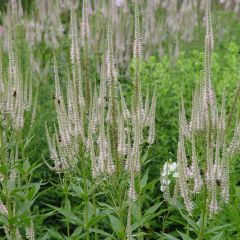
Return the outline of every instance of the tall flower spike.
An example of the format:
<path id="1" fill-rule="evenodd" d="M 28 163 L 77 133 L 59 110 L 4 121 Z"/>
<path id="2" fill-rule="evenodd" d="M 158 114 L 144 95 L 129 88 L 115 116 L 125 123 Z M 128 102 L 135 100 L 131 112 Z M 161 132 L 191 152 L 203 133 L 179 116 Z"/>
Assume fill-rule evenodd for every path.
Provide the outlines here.
<path id="1" fill-rule="evenodd" d="M 139 119 L 139 121 L 141 121 L 142 115 L 142 108 L 143 110 L 142 101 L 141 83 L 140 78 L 141 68 L 142 48 L 141 38 L 140 31 L 140 20 L 139 11 L 138 0 L 135 0 L 135 30 L 133 48 L 134 68 L 135 66 L 134 77 L 134 110 L 136 115 Z M 139 127 L 141 128 L 139 130 L 140 132 L 142 127 L 140 123 Z"/>
<path id="2" fill-rule="evenodd" d="M 123 94 L 122 88 L 120 84 L 119 83 L 120 94 L 121 102 L 121 106 L 123 114 L 124 120 L 126 121 L 131 118 L 131 116 L 130 112 L 127 107 L 124 95 Z"/>
<path id="3" fill-rule="evenodd" d="M 116 109 L 117 81 L 117 76 L 115 66 L 113 51 L 112 40 L 112 34 L 111 25 L 109 24 L 107 28 L 107 43 L 106 62 L 106 77 L 108 88 L 108 105 L 109 103 L 108 110 L 108 120 L 111 124 L 114 120 L 116 121 L 117 120 L 112 118 L 116 117 Z"/>
<path id="4" fill-rule="evenodd" d="M 149 102 L 149 87 L 147 87 L 147 91 L 146 95 L 145 104 L 144 108 L 143 121 L 144 126 L 148 126 L 149 124 L 150 111 L 149 107 L 150 109 Z"/>
<path id="5" fill-rule="evenodd" d="M 3 94 L 5 89 L 4 80 L 3 76 L 3 72 L 2 57 L 2 48 L 0 45 L 0 94 Z"/>
<path id="6" fill-rule="evenodd" d="M 132 232 L 131 221 L 132 209 L 132 205 L 130 201 L 128 211 L 127 223 L 127 227 L 126 230 L 127 240 L 132 240 Z"/>
<path id="7" fill-rule="evenodd" d="M 101 105 L 105 104 L 105 99 L 107 95 L 106 77 L 106 64 L 102 64 L 101 69 L 100 82 L 100 86 L 99 101 L 98 101 L 100 106 L 103 106 Z"/>
<path id="8" fill-rule="evenodd" d="M 196 150 L 195 137 L 192 131 L 192 164 L 191 169 L 193 173 L 194 179 L 194 193 L 199 193 L 201 189 L 203 183 L 201 178 L 200 169 L 199 170 L 197 155 Z"/>
<path id="9" fill-rule="evenodd" d="M 100 118 L 99 135 L 98 141 L 99 147 L 99 155 L 98 162 L 99 168 L 101 173 L 105 173 L 107 170 L 108 151 L 108 145 L 105 133 L 104 115 L 104 108 L 103 106 L 100 110 Z"/>
<path id="10" fill-rule="evenodd" d="M 58 70 L 56 59 L 54 56 L 54 70 L 55 86 L 55 102 L 59 104 L 62 99 L 61 89 L 60 88 L 60 84 Z"/>
<path id="11" fill-rule="evenodd" d="M 124 119 L 123 114 L 120 110 L 119 108 L 118 113 L 118 153 L 120 157 L 121 157 L 125 156 L 127 152 L 126 143 L 126 137 L 124 125 Z"/>
<path id="12" fill-rule="evenodd" d="M 183 199 L 184 199 L 184 203 L 186 208 L 190 215 L 192 212 L 193 208 L 193 204 L 190 197 L 190 191 L 187 182 L 187 168 L 186 155 L 185 150 L 183 132 L 182 134 L 181 127 L 179 133 L 179 138 L 177 154 L 177 161 L 179 177 L 178 181 L 180 193 Z"/>
<path id="13" fill-rule="evenodd" d="M 142 56 L 142 44 L 141 39 L 140 26 L 140 22 L 139 5 L 138 0 L 133 0 L 135 1 L 134 5 L 135 3 L 134 9 L 135 7 L 135 32 L 133 48 L 133 55 L 135 59 L 139 59 L 140 60 Z"/>
<path id="14" fill-rule="evenodd" d="M 128 192 L 128 195 L 129 201 L 135 201 L 137 199 L 137 195 L 135 189 L 135 167 L 134 167 L 136 164 L 136 153 L 135 153 L 132 158 L 130 164 L 130 184 Z M 136 149 L 132 150 L 135 151 L 136 151 Z"/>
<path id="15" fill-rule="evenodd" d="M 215 95 L 211 80 L 211 57 L 213 49 L 213 39 L 211 18 L 210 9 L 210 1 L 208 0 L 206 8 L 206 27 L 205 50 L 204 77 L 204 81 L 200 83 L 200 87 L 196 86 L 195 90 L 193 94 L 191 120 L 189 126 L 185 117 L 185 109 L 182 101 L 179 113 L 179 139 L 177 153 L 178 172 L 179 176 L 176 183 L 174 195 L 176 195 L 180 189 L 180 194 L 184 201 L 184 205 L 191 215 L 193 209 L 192 194 L 198 194 L 203 188 L 206 204 L 205 208 L 209 208 L 207 212 L 211 216 L 217 213 L 219 209 L 218 199 L 220 194 L 223 202 L 227 203 L 229 199 L 229 157 L 235 150 L 239 143 L 238 139 L 240 135 L 240 125 L 236 124 L 235 132 L 232 143 L 226 151 L 226 134 L 225 111 L 225 97 L 223 96 L 220 117 L 218 114 Z M 185 141 L 189 141 L 191 145 L 191 154 L 187 153 L 188 148 L 185 147 Z M 191 155 L 191 160 L 188 160 L 188 155 Z M 203 170 L 203 176 L 201 176 L 201 170 Z"/>
<path id="16" fill-rule="evenodd" d="M 88 2 L 87 0 L 83 0 L 82 7 L 82 14 L 81 31 L 82 45 L 86 44 L 85 40 L 89 38 L 89 30 L 88 13 Z"/>
<path id="17" fill-rule="evenodd" d="M 59 161 L 58 154 L 55 143 L 55 137 L 53 140 L 53 144 L 52 141 L 50 137 L 47 125 L 46 123 L 45 127 L 47 140 L 48 146 L 50 153 L 50 157 L 54 164 L 54 167 L 51 167 L 49 164 L 48 166 L 52 171 L 55 170 L 58 172 L 60 171 L 60 169 L 56 169 L 57 168 L 58 164 L 59 166 Z"/>
<path id="18" fill-rule="evenodd" d="M 8 51 L 8 58 L 9 62 L 8 67 L 8 80 L 6 86 L 7 91 L 6 92 L 6 97 L 5 101 L 6 103 L 5 108 L 5 112 L 9 114 L 11 121 L 12 126 L 15 130 L 19 131 L 23 128 L 24 122 L 24 115 L 25 111 L 29 109 L 31 105 L 30 101 L 32 101 L 31 92 L 31 88 L 29 91 L 29 86 L 25 86 L 25 91 L 24 88 L 24 84 L 23 77 L 20 70 L 20 66 L 15 49 L 13 40 L 13 36 L 9 28 Z"/>
<path id="19" fill-rule="evenodd" d="M 189 138 L 190 137 L 189 128 L 186 118 L 185 107 L 183 97 L 181 97 L 181 108 L 179 118 L 179 122 L 181 130 L 184 136 L 185 137 Z"/>
<path id="20" fill-rule="evenodd" d="M 150 110 L 148 120 L 149 118 L 149 129 L 148 142 L 149 144 L 153 144 L 155 140 L 155 123 L 156 107 L 156 87 L 155 87 L 152 99 L 151 108 Z"/>
<path id="21" fill-rule="evenodd" d="M 140 164 L 140 148 L 142 133 L 140 120 L 139 115 L 134 115 L 133 113 L 132 117 L 132 121 L 133 135 L 133 144 L 131 156 L 131 161 L 134 161 L 134 171 L 139 172 L 141 167 Z M 133 111 L 133 105 L 132 107 L 132 113 Z M 131 170 L 131 166 L 130 164 L 130 168 Z"/>
<path id="22" fill-rule="evenodd" d="M 108 175 L 112 175 L 115 171 L 115 167 L 112 156 L 111 141 L 109 128 L 107 131 L 107 149 L 108 153 L 107 164 L 107 173 Z"/>
<path id="23" fill-rule="evenodd" d="M 125 170 L 129 172 L 130 172 L 131 168 L 130 170 L 131 164 L 130 166 L 132 159 L 132 144 L 130 135 L 130 131 L 127 131 L 127 156 L 125 164 Z"/>
<path id="24" fill-rule="evenodd" d="M 221 167 L 221 171 L 220 173 L 222 174 L 221 179 L 221 196 L 224 202 L 227 203 L 229 202 L 229 194 L 230 196 L 229 189 L 229 157 L 226 153 L 226 145 L 224 140 L 223 139 L 224 144 L 223 145 L 222 158 Z"/>
<path id="25" fill-rule="evenodd" d="M 89 106 L 91 99 L 91 81 L 89 71 L 89 57 L 88 53 L 89 35 L 89 31 L 88 12 L 88 2 L 87 0 L 83 0 L 82 9 L 81 29 L 81 42 L 83 49 L 82 69 L 83 73 L 85 87 L 85 91 L 86 97 L 87 106 Z"/>
<path id="26" fill-rule="evenodd" d="M 204 89 L 203 104 L 205 113 L 205 120 L 206 124 L 210 121 L 213 127 L 216 127 L 217 121 L 217 111 L 215 95 L 212 85 L 211 80 L 211 64 L 212 54 L 214 42 L 213 37 L 212 26 L 211 13 L 211 9 L 210 0 L 207 0 L 206 9 L 206 26 L 205 47 L 205 51 L 204 72 Z"/>
<path id="27" fill-rule="evenodd" d="M 189 124 L 189 131 L 192 132 L 200 130 L 200 124 L 201 118 L 200 120 L 201 112 L 200 103 L 199 90 L 197 85 L 196 84 L 195 90 L 193 94 L 192 101 L 192 107 L 191 120 Z"/>
<path id="28" fill-rule="evenodd" d="M 71 13 L 70 36 L 71 40 L 70 57 L 71 57 L 72 71 L 73 80 L 74 88 L 78 88 L 78 92 L 79 104 L 81 109 L 85 107 L 85 101 L 83 95 L 82 76 L 81 70 L 80 55 L 80 49 L 79 36 L 78 29 L 77 18 L 76 14 L 72 8 Z"/>
<path id="29" fill-rule="evenodd" d="M 13 92 L 15 95 L 16 91 L 16 87 L 14 85 L 14 80 L 16 77 L 16 70 L 14 57 L 13 53 L 12 42 L 12 36 L 10 31 L 9 30 L 8 45 L 8 64 L 9 64 L 8 69 L 8 73 L 7 92 L 7 99 L 6 110 L 9 114 L 10 113 L 14 111 L 14 105 Z"/>

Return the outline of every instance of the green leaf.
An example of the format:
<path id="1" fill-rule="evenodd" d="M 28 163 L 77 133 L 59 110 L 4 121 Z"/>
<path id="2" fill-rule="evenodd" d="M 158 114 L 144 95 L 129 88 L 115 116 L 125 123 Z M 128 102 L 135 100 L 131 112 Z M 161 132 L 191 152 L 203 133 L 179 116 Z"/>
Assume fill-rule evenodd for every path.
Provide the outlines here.
<path id="1" fill-rule="evenodd" d="M 0 223 L 4 223 L 6 226 L 8 221 L 7 219 L 8 218 L 2 215 L 0 215 Z"/>
<path id="2" fill-rule="evenodd" d="M 80 235 L 76 236 L 76 238 L 72 238 L 72 237 L 68 240 L 75 240 L 84 239 L 85 240 L 86 238 L 87 232 L 85 232 Z"/>
<path id="3" fill-rule="evenodd" d="M 146 215 L 151 214 L 155 212 L 162 204 L 162 202 L 160 203 L 158 203 L 146 210 L 147 211 L 143 214 Z"/>
<path id="4" fill-rule="evenodd" d="M 116 212 L 117 214 L 117 209 L 116 209 L 108 204 L 102 202 L 98 202 L 98 206 L 99 204 L 102 208 L 103 209 L 109 212 Z"/>
<path id="5" fill-rule="evenodd" d="M 145 232 L 138 232 L 135 234 L 132 235 L 135 237 L 143 237 L 147 235 Z"/>
<path id="6" fill-rule="evenodd" d="M 169 240 L 179 240 L 179 239 L 168 234 L 164 234 L 165 237 Z"/>
<path id="7" fill-rule="evenodd" d="M 147 190 L 147 189 L 151 189 L 154 188 L 154 185 L 159 182 L 159 179 L 155 179 L 157 180 L 154 180 L 146 184 L 145 187 L 144 187 L 140 190 L 143 192 Z"/>
<path id="8" fill-rule="evenodd" d="M 47 229 L 48 233 L 53 237 L 55 238 L 53 239 L 60 240 L 64 240 L 64 237 L 56 231 L 52 229 Z"/>
<path id="9" fill-rule="evenodd" d="M 144 225 L 144 224 L 152 219 L 156 216 L 157 216 L 157 214 L 154 214 L 150 215 L 145 215 L 139 220 L 135 222 L 132 226 L 132 231 L 133 231 L 139 227 Z"/>
<path id="10" fill-rule="evenodd" d="M 109 215 L 110 222 L 113 229 L 116 234 L 117 232 L 118 237 L 121 232 L 122 226 L 121 228 L 121 223 L 119 219 L 111 215 Z"/>
<path id="11" fill-rule="evenodd" d="M 90 232 L 97 233 L 110 238 L 110 239 L 117 240 L 115 237 L 108 233 L 102 230 L 94 228 L 92 228 L 91 227 Z"/>
<path id="12" fill-rule="evenodd" d="M 8 165 L 5 164 L 1 164 L 0 169 L 0 173 L 4 175 L 8 173 Z"/>
<path id="13" fill-rule="evenodd" d="M 84 192 L 81 186 L 73 184 L 71 184 L 71 186 L 76 193 L 77 196 L 81 196 L 85 193 Z"/>
<path id="14" fill-rule="evenodd" d="M 221 232 L 219 233 L 213 237 L 211 237 L 211 240 L 221 240 L 226 238 L 224 238 L 224 234 L 225 233 Z"/>
<path id="15" fill-rule="evenodd" d="M 71 238 L 73 238 L 77 237 L 82 233 L 83 229 L 82 227 L 77 227 L 71 235 Z"/>
<path id="16" fill-rule="evenodd" d="M 30 166 L 28 170 L 28 174 L 31 174 L 33 172 L 38 168 L 44 164 L 45 163 L 41 163 L 37 165 L 34 164 Z"/>
<path id="17" fill-rule="evenodd" d="M 82 225 L 83 227 L 83 224 L 80 218 L 75 215 L 71 212 L 69 212 L 61 208 L 56 207 L 48 204 L 44 204 L 54 209 L 68 219 L 72 221 L 72 223 L 77 223 Z"/>
<path id="18" fill-rule="evenodd" d="M 199 226 L 196 224 L 198 223 L 196 223 L 189 217 L 180 211 L 180 212 L 182 216 L 188 223 L 195 231 L 196 234 L 198 234 L 199 230 Z"/>
<path id="19" fill-rule="evenodd" d="M 91 202 L 88 202 L 87 209 L 88 207 L 88 220 L 90 221 L 92 218 L 94 211 L 93 204 L 92 206 Z"/>
<path id="20" fill-rule="evenodd" d="M 140 211 L 139 212 L 139 207 L 137 203 L 138 202 L 134 202 L 133 204 L 132 202 L 132 215 L 135 221 L 137 221 L 141 219 L 142 217 L 142 215 Z"/>
<path id="21" fill-rule="evenodd" d="M 226 225 L 218 226 L 214 227 L 208 230 L 207 233 L 208 234 L 212 234 L 213 233 L 220 232 L 218 231 L 231 226 L 231 224 L 224 224 Z"/>
<path id="22" fill-rule="evenodd" d="M 27 172 L 30 166 L 30 164 L 28 158 L 24 160 L 26 161 L 23 162 L 23 169 L 25 173 Z"/>
<path id="23" fill-rule="evenodd" d="M 46 233 L 44 236 L 40 237 L 38 237 L 38 240 L 49 240 L 49 233 Z"/>
<path id="24" fill-rule="evenodd" d="M 192 240 L 192 238 L 183 233 L 182 233 L 178 231 L 177 231 L 181 236 L 183 240 Z"/>
<path id="25" fill-rule="evenodd" d="M 17 211 L 18 214 L 22 214 L 30 208 L 34 202 L 34 199 L 33 201 L 29 201 L 25 203 L 22 203 L 20 207 Z"/>
<path id="26" fill-rule="evenodd" d="M 30 189 L 27 194 L 27 199 L 30 200 L 31 200 L 35 197 L 39 190 L 41 185 L 41 183 L 35 183 L 35 185 L 31 188 Z"/>
<path id="27" fill-rule="evenodd" d="M 148 179 L 148 171 L 147 171 L 141 180 L 141 190 L 146 186 Z"/>
<path id="28" fill-rule="evenodd" d="M 68 198 L 67 200 L 66 198 L 65 203 L 65 209 L 66 211 L 71 212 L 71 204 Z"/>

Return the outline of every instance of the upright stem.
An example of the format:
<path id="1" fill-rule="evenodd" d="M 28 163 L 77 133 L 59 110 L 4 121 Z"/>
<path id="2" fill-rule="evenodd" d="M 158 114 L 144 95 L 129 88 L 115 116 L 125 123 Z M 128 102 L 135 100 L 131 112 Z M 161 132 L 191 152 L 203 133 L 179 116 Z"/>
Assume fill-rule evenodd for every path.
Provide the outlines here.
<path id="1" fill-rule="evenodd" d="M 204 199 L 202 213 L 203 211 L 202 220 L 201 227 L 199 236 L 198 236 L 197 240 L 204 240 L 205 227 L 206 223 L 205 221 L 206 217 L 206 213 L 207 201 L 207 190 L 205 186 L 204 197 Z"/>
<path id="2" fill-rule="evenodd" d="M 66 181 L 64 178 L 64 189 L 65 201 L 65 205 L 68 199 L 68 186 Z M 70 237 L 70 228 L 69 221 L 67 221 L 67 236 Z"/>
<path id="3" fill-rule="evenodd" d="M 121 175 L 116 175 L 116 178 L 113 180 L 117 181 L 114 183 L 114 185 L 119 187 L 116 188 L 117 192 L 118 199 L 118 203 L 119 213 L 118 211 L 119 218 L 121 225 L 121 231 L 124 231 L 124 219 L 125 221 L 124 214 L 124 209 L 122 203 L 123 201 L 124 203 L 124 191 L 122 191 L 121 187 L 122 187 L 120 183 L 121 179 Z"/>
<path id="4" fill-rule="evenodd" d="M 142 217 L 142 209 L 141 196 L 139 196 L 138 199 L 138 213 L 141 220 Z M 141 171 L 139 171 L 138 178 L 138 183 L 141 190 Z M 139 234 L 141 232 L 141 228 L 139 226 L 138 231 Z M 139 236 L 138 235 L 138 240 L 140 240 L 143 238 Z M 141 195 L 141 191 L 140 189 L 140 193 Z"/>
<path id="5" fill-rule="evenodd" d="M 96 206 L 96 201 L 95 190 L 96 190 L 94 187 L 93 196 L 93 206 L 95 217 L 97 217 Z M 97 240 L 98 240 L 98 233 L 95 233 L 95 235 L 94 239 Z M 97 224 L 95 222 L 94 224 L 94 228 L 97 228 Z"/>
<path id="6" fill-rule="evenodd" d="M 85 42 L 85 44 L 83 48 L 83 71 L 85 83 L 86 99 L 87 110 L 89 108 L 91 101 L 91 83 L 89 73 L 89 67 L 88 50 L 88 39 L 86 35 L 84 40 Z"/>
<path id="7" fill-rule="evenodd" d="M 83 176 L 84 192 L 84 204 L 85 202 L 84 207 L 84 221 L 86 225 L 86 234 L 87 232 L 86 239 L 89 240 L 90 240 L 89 230 L 87 225 L 88 223 L 88 193 L 87 180 L 86 171 L 87 171 L 85 159 L 83 159 Z"/>

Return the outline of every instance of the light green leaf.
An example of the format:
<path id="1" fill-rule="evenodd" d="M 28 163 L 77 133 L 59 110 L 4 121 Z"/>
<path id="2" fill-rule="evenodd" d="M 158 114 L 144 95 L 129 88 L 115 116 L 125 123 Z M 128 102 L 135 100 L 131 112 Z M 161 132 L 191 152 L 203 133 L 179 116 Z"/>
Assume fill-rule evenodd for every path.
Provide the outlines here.
<path id="1" fill-rule="evenodd" d="M 196 223 L 189 217 L 180 211 L 180 212 L 183 217 L 188 223 L 195 231 L 195 233 L 198 233 L 199 231 L 199 226 L 196 224 L 198 223 Z"/>
<path id="2" fill-rule="evenodd" d="M 121 234 L 121 223 L 119 219 L 111 215 L 109 217 L 111 225 L 115 233 L 117 233 L 118 236 L 120 232 Z"/>
<path id="3" fill-rule="evenodd" d="M 115 237 L 108 233 L 102 230 L 94 228 L 92 228 L 91 227 L 90 232 L 97 233 L 110 238 L 110 239 L 117 240 Z"/>
<path id="4" fill-rule="evenodd" d="M 192 238 L 183 233 L 182 233 L 178 231 L 177 231 L 181 236 L 183 240 L 192 240 Z"/>
<path id="5" fill-rule="evenodd" d="M 212 234 L 213 233 L 220 232 L 218 231 L 231 226 L 231 224 L 224 224 L 226 225 L 218 226 L 214 227 L 209 229 L 207 232 L 207 234 Z"/>
<path id="6" fill-rule="evenodd" d="M 148 179 L 148 171 L 147 171 L 141 180 L 141 189 L 142 189 L 146 186 Z"/>
<path id="7" fill-rule="evenodd" d="M 71 212 L 71 204 L 68 198 L 67 200 L 66 198 L 65 203 L 65 209 L 66 211 Z"/>
<path id="8" fill-rule="evenodd" d="M 88 220 L 90 221 L 92 218 L 94 211 L 93 204 L 92 206 L 91 202 L 88 202 L 88 207 L 87 205 L 88 211 Z"/>
<path id="9" fill-rule="evenodd" d="M 55 238 L 53 239 L 60 240 L 64 240 L 64 237 L 56 231 L 52 229 L 47 229 L 49 234 L 53 237 Z"/>
<path id="10" fill-rule="evenodd" d="M 17 211 L 18 214 L 22 214 L 30 208 L 34 202 L 34 199 L 33 201 L 25 202 L 27 203 L 22 203 L 21 206 Z"/>
<path id="11" fill-rule="evenodd" d="M 156 216 L 158 215 L 154 214 L 152 215 L 145 215 L 139 220 L 135 222 L 132 226 L 132 231 L 133 231 L 139 227 L 143 225 L 147 222 L 149 221 Z"/>
<path id="12" fill-rule="evenodd" d="M 35 197 L 39 190 L 41 185 L 41 183 L 35 183 L 35 185 L 28 191 L 27 195 L 27 199 L 30 200 L 31 200 Z"/>
<path id="13" fill-rule="evenodd" d="M 165 235 L 166 239 L 171 240 L 179 240 L 179 239 L 168 234 L 164 234 L 164 237 Z"/>
<path id="14" fill-rule="evenodd" d="M 213 237 L 211 237 L 211 240 L 221 240 L 226 238 L 224 238 L 224 234 L 225 233 L 221 232 L 219 233 Z"/>
<path id="15" fill-rule="evenodd" d="M 144 215 L 152 214 L 153 213 L 161 206 L 162 202 L 160 203 L 158 203 L 146 210 L 145 214 Z"/>
<path id="16" fill-rule="evenodd" d="M 77 237 L 82 233 L 83 229 L 82 227 L 77 227 L 71 235 L 71 238 L 73 238 Z"/>
<path id="17" fill-rule="evenodd" d="M 73 223 L 77 223 L 82 225 L 83 227 L 81 219 L 75 215 L 71 212 L 69 212 L 61 208 L 56 207 L 48 204 L 44 204 L 54 209 L 65 217 L 73 222 Z"/>

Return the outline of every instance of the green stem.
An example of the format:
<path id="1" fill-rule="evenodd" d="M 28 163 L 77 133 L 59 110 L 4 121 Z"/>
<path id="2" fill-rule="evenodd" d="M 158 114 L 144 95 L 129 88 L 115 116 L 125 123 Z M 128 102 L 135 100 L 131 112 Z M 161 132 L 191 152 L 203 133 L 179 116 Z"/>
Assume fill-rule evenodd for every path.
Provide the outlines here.
<path id="1" fill-rule="evenodd" d="M 120 183 L 121 179 L 121 176 L 120 175 L 116 175 L 115 181 L 116 181 L 114 185 L 119 187 L 116 188 L 118 197 L 118 201 L 117 206 L 118 204 L 119 211 L 118 213 L 121 226 L 121 232 L 124 232 L 125 231 L 124 226 L 124 208 L 122 204 L 122 203 L 124 200 L 124 194 L 121 187 L 122 187 Z"/>
<path id="2" fill-rule="evenodd" d="M 139 219 L 143 218 L 142 217 L 142 208 L 141 197 L 140 195 L 138 198 L 138 209 Z M 139 190 L 140 188 L 139 194 L 141 195 L 141 171 L 139 171 L 138 178 Z M 141 232 L 141 228 L 139 226 L 138 230 L 138 234 L 139 233 Z M 140 235 L 138 236 L 138 240 L 142 240 L 142 236 L 141 238 Z"/>
<path id="3" fill-rule="evenodd" d="M 93 196 L 93 206 L 95 217 L 97 217 L 96 206 L 96 195 L 95 197 L 96 192 L 95 194 L 96 189 L 94 187 Z M 98 240 L 98 235 L 96 232 L 95 235 L 94 239 L 97 240 Z M 97 229 L 97 223 L 94 223 L 94 228 Z"/>
<path id="4" fill-rule="evenodd" d="M 207 190 L 205 187 L 204 196 L 204 200 L 202 212 L 203 212 L 202 217 L 202 221 L 201 226 L 200 233 L 197 239 L 198 240 L 204 240 L 205 229 L 206 223 L 205 221 L 206 219 L 207 210 L 206 212 L 207 204 Z"/>
<path id="5" fill-rule="evenodd" d="M 65 206 L 68 199 L 68 187 L 66 179 L 64 179 L 64 188 L 65 202 Z M 67 233 L 68 239 L 70 236 L 70 225 L 68 219 L 67 221 Z"/>
<path id="6" fill-rule="evenodd" d="M 86 234 L 87 232 L 86 239 L 89 240 L 90 240 L 90 238 L 88 226 L 88 199 L 89 201 L 88 194 L 87 180 L 86 171 L 86 159 L 83 159 L 83 176 L 84 192 L 84 221 L 86 225 Z"/>

